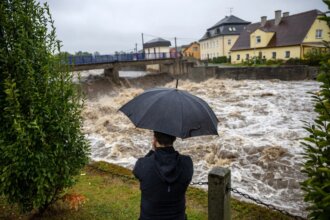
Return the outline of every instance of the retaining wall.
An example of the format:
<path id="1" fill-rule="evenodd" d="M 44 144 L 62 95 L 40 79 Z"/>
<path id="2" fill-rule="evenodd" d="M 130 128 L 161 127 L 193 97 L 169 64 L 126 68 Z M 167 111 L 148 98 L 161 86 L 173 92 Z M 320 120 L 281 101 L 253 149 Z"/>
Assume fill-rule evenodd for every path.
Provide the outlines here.
<path id="1" fill-rule="evenodd" d="M 197 81 L 201 81 L 213 77 L 222 79 L 226 79 L 245 80 L 247 79 L 252 80 L 261 80 L 276 79 L 288 81 L 298 80 L 315 79 L 318 71 L 318 67 L 313 67 L 302 65 L 295 65 L 293 66 L 265 67 L 197 67 L 191 68 L 187 75 L 187 78 Z"/>

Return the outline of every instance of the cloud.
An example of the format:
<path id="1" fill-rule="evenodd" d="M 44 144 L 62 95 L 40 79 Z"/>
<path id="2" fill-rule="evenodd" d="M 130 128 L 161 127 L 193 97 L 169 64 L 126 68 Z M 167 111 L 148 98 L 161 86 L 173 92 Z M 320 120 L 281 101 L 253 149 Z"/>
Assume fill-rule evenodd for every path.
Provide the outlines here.
<path id="1" fill-rule="evenodd" d="M 173 38 L 178 36 L 178 44 L 186 44 L 202 37 L 207 28 L 213 25 L 225 16 L 229 14 L 229 8 L 233 8 L 233 14 L 245 20 L 254 22 L 258 22 L 261 16 L 265 15 L 269 18 L 273 18 L 275 10 L 280 9 L 287 11 L 291 14 L 314 9 L 325 11 L 326 7 L 321 0 L 206 0 L 121 0 L 96 0 L 92 1 L 72 0 L 58 0 L 54 1 L 48 1 L 57 29 L 58 38 L 64 43 L 63 50 L 71 52 L 82 50 L 91 52 L 98 51 L 104 54 L 111 53 L 115 51 L 134 49 L 136 42 L 141 49 L 141 32 L 146 33 L 144 41 L 151 40 L 153 36 L 158 36 L 172 40 L 174 46 Z"/>

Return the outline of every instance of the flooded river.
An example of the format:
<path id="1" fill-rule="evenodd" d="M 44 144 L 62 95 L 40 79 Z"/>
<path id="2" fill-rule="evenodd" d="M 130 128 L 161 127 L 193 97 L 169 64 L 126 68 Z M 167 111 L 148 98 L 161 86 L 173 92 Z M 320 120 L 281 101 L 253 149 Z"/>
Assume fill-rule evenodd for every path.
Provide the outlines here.
<path id="1" fill-rule="evenodd" d="M 303 180 L 303 176 L 300 171 L 303 161 L 301 139 L 307 135 L 303 128 L 303 121 L 312 121 L 315 116 L 310 96 L 307 92 L 317 91 L 320 85 L 314 81 L 282 81 L 274 80 L 253 81 L 245 80 L 239 81 L 229 80 L 209 79 L 198 84 L 187 80 L 179 82 L 179 88 L 187 91 L 207 101 L 214 111 L 219 120 L 218 131 L 220 136 L 213 136 L 199 137 L 175 141 L 175 148 L 180 152 L 191 156 L 194 163 L 194 174 L 193 181 L 207 181 L 207 173 L 215 166 L 221 166 L 230 167 L 232 174 L 232 187 L 237 189 L 263 201 L 284 209 L 293 214 L 304 215 L 303 211 L 305 206 L 299 184 Z M 87 83 L 86 91 L 95 94 L 86 101 L 83 114 L 84 120 L 84 131 L 92 147 L 92 159 L 108 161 L 132 169 L 137 159 L 145 155 L 151 148 L 152 132 L 136 128 L 123 113 L 117 111 L 123 104 L 144 91 L 142 87 L 133 86 L 129 88 L 120 86 L 107 87 L 103 84 L 102 92 L 98 93 L 93 81 Z M 163 87 L 175 87 L 175 82 L 168 79 L 163 82 Z M 154 84 L 149 82 L 150 86 Z M 143 81 L 139 85 L 143 85 Z"/>

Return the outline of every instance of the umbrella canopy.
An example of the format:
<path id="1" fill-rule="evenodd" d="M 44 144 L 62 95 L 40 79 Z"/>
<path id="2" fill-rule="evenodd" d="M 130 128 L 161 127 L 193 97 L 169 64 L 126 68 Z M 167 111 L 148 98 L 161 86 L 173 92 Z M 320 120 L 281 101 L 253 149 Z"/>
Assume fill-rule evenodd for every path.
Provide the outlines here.
<path id="1" fill-rule="evenodd" d="M 157 88 L 155 89 L 147 90 L 124 105 L 118 110 L 122 111 L 131 120 L 136 127 L 148 129 L 160 132 L 182 138 L 205 135 L 218 135 L 217 128 L 218 121 L 213 111 L 205 101 L 185 91 L 175 89 L 163 88 Z"/>

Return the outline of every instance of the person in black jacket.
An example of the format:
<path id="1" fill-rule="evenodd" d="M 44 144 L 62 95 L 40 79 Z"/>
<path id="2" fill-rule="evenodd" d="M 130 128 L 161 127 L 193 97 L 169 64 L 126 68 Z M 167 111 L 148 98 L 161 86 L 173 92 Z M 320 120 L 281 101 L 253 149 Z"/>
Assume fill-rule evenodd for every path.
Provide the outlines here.
<path id="1" fill-rule="evenodd" d="M 193 165 L 191 157 L 179 154 L 173 147 L 173 144 L 177 137 L 158 132 L 154 132 L 153 148 L 145 157 L 137 159 L 133 172 L 136 178 L 138 178 L 140 182 L 141 197 L 140 214 L 140 220 L 185 220 L 185 194 L 188 186 L 192 179 L 193 171 Z"/>

